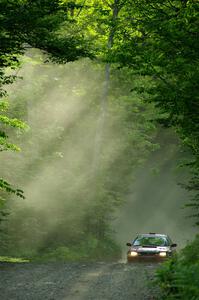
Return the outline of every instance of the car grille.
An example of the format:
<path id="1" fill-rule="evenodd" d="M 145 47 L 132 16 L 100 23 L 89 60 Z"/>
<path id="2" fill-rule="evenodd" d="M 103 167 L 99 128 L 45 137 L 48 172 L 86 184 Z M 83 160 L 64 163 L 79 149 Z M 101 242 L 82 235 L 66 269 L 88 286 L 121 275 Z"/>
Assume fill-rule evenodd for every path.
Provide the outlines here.
<path id="1" fill-rule="evenodd" d="M 139 255 L 144 256 L 153 256 L 157 255 L 157 252 L 139 252 Z"/>

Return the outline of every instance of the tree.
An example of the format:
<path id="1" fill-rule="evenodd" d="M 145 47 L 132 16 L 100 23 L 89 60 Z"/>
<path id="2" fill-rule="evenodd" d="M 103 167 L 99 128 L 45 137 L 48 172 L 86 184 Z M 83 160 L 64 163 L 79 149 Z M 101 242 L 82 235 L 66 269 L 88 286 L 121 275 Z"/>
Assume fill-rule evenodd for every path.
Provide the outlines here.
<path id="1" fill-rule="evenodd" d="M 72 29 L 70 29 L 70 35 L 66 33 L 66 28 L 71 26 L 69 18 L 70 10 L 70 5 L 61 5 L 59 0 L 49 1 L 44 1 L 36 0 L 32 1 L 28 0 L 17 1 L 13 0 L 8 1 L 1 0 L 0 5 L 0 10 L 3 12 L 1 16 L 0 25 L 1 28 L 0 39 L 0 98 L 1 96 L 0 110 L 3 114 L 0 115 L 0 121 L 2 125 L 0 133 L 0 139 L 1 151 L 6 150 L 20 150 L 17 146 L 7 141 L 8 137 L 6 131 L 6 127 L 9 126 L 22 129 L 25 128 L 25 124 L 17 119 L 10 119 L 4 112 L 8 109 L 8 96 L 4 86 L 13 83 L 17 76 L 16 74 L 8 73 L 6 69 L 10 68 L 12 70 L 19 68 L 20 64 L 20 57 L 29 47 L 37 47 L 51 54 L 52 59 L 60 61 L 70 61 L 82 56 L 89 56 L 89 54 L 82 36 L 76 33 L 74 37 L 72 33 Z M 5 179 L 0 179 L 0 187 L 3 191 L 14 193 L 19 196 L 23 197 L 22 191 L 18 189 L 14 189 Z M 7 99 L 4 101 L 3 97 Z"/>
<path id="2" fill-rule="evenodd" d="M 108 58 L 110 61 L 119 63 L 120 65 L 129 67 L 138 76 L 144 76 L 149 81 L 144 86 L 142 82 L 139 86 L 135 87 L 141 96 L 143 91 L 147 93 L 147 97 L 142 96 L 146 101 L 155 103 L 156 108 L 160 111 L 162 115 L 159 119 L 160 123 L 166 126 L 172 126 L 180 136 L 184 144 L 189 147 L 193 155 L 193 159 L 187 163 L 191 168 L 193 177 L 186 189 L 197 192 L 198 188 L 199 154 L 199 110 L 198 87 L 199 72 L 198 63 L 199 59 L 198 54 L 198 27 L 199 23 L 198 12 L 199 5 L 197 1 L 179 1 L 134 1 L 133 4 L 127 1 L 123 8 L 122 12 L 125 17 L 117 31 L 118 42 L 117 47 L 113 48 Z M 199 195 L 195 195 L 192 203 L 188 205 L 198 210 Z M 124 20 L 127 20 L 124 26 Z"/>

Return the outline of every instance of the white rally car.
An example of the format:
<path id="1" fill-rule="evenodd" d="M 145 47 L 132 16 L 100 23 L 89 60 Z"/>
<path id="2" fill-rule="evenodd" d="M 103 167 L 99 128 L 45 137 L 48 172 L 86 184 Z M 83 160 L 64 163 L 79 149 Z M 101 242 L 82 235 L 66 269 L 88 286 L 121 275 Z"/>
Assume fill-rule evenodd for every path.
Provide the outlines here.
<path id="1" fill-rule="evenodd" d="M 172 256 L 175 252 L 176 250 L 177 244 L 173 243 L 170 238 L 169 239 L 168 235 L 163 234 L 149 233 L 147 234 L 140 234 L 134 239 L 132 243 L 127 243 L 126 245 L 130 247 L 127 253 L 127 260 L 128 262 L 149 261 L 163 261 L 167 259 Z"/>

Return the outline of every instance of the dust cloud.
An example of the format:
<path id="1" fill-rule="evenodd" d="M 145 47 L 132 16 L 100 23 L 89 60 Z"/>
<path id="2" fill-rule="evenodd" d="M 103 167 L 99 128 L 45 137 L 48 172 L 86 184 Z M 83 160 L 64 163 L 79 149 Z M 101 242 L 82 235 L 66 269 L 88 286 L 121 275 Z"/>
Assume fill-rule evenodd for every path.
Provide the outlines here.
<path id="1" fill-rule="evenodd" d="M 116 233 L 116 240 L 122 245 L 123 255 L 123 259 L 125 259 L 127 250 L 126 242 L 131 242 L 138 234 L 151 232 L 156 233 L 168 234 L 175 244 L 176 242 L 180 250 L 187 242 L 192 240 L 197 232 L 197 228 L 193 226 L 193 220 L 190 216 L 191 212 L 185 208 L 185 204 L 190 200 L 190 194 L 180 184 L 186 183 L 189 177 L 186 169 L 180 166 L 185 157 L 190 154 L 185 153 L 176 135 L 171 130 L 165 129 L 161 129 L 159 133 L 158 141 L 160 148 L 151 154 L 141 168 L 135 172 L 136 176 L 135 180 L 132 184 L 130 193 L 126 196 L 126 201 L 113 223 Z"/>
<path id="2" fill-rule="evenodd" d="M 23 59 L 22 67 L 18 74 L 24 80 L 19 80 L 9 88 L 12 116 L 20 118 L 27 122 L 30 128 L 22 135 L 19 131 L 15 140 L 22 148 L 22 153 L 5 153 L 1 154 L 2 163 L 1 168 L 3 175 L 10 181 L 23 188 L 26 196 L 25 200 L 12 198 L 7 202 L 10 213 L 8 220 L 4 225 L 13 254 L 18 251 L 21 255 L 32 255 L 40 249 L 55 246 L 74 244 L 91 236 L 98 239 L 103 238 L 109 232 L 115 231 L 116 238 L 121 247 L 138 233 L 143 232 L 164 232 L 169 234 L 174 241 L 182 245 L 193 235 L 193 229 L 190 222 L 184 219 L 183 213 L 180 209 L 187 197 L 185 191 L 177 185 L 177 180 L 173 170 L 176 165 L 176 157 L 170 149 L 178 146 L 176 141 L 154 152 L 158 129 L 149 123 L 154 109 L 149 105 L 144 104 L 145 108 L 136 94 L 132 94 L 131 89 L 132 84 L 131 75 L 121 83 L 125 77 L 122 70 L 115 70 L 111 76 L 107 113 L 103 133 L 101 151 L 97 173 L 93 172 L 93 164 L 96 142 L 97 126 L 101 109 L 100 105 L 104 83 L 104 68 L 100 65 L 85 59 L 77 62 L 60 65 L 45 63 L 42 53 L 36 50 L 29 52 Z M 154 174 L 154 169 L 159 169 L 159 173 Z"/>

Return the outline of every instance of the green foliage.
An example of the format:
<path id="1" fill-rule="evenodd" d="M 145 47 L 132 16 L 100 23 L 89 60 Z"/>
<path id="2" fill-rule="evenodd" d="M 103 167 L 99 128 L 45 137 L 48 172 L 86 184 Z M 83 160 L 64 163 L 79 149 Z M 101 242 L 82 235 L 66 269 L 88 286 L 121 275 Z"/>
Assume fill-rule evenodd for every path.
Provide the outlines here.
<path id="1" fill-rule="evenodd" d="M 6 263 L 4 262 L 9 263 L 20 263 L 29 262 L 29 260 L 22 258 L 11 257 L 5 256 L 0 256 L 0 263 L 2 262 Z"/>
<path id="2" fill-rule="evenodd" d="M 16 145 L 8 141 L 8 137 L 5 131 L 8 127 L 14 128 L 19 130 L 23 130 L 28 127 L 25 123 L 15 118 L 11 118 L 5 115 L 8 111 L 9 107 L 8 102 L 4 101 L 0 101 L 0 112 L 4 113 L 5 114 L 0 114 L 0 122 L 1 126 L 0 133 L 0 152 L 9 150 L 14 151 L 20 151 L 20 148 Z M 12 186 L 12 185 L 2 178 L 0 178 L 0 190 L 1 194 L 5 195 L 5 192 L 9 194 L 14 194 L 19 197 L 24 198 L 23 191 Z M 3 209 L 5 204 L 5 197 L 1 195 L 0 198 L 0 222 L 9 214 Z"/>
<path id="3" fill-rule="evenodd" d="M 198 251 L 199 243 L 199 235 L 197 235 L 194 240 L 194 241 L 188 244 L 182 251 L 183 263 L 184 261 L 186 265 L 192 264 L 199 263 L 199 255 Z"/>
<path id="4" fill-rule="evenodd" d="M 113 261 L 118 260 L 121 256 L 121 249 L 114 241 L 110 239 L 102 240 L 98 240 L 94 237 L 90 236 L 91 237 L 85 237 L 85 241 L 80 241 L 79 244 L 72 246 L 66 247 L 68 246 L 61 246 L 54 249 L 45 249 L 44 253 L 40 252 L 39 255 L 30 257 L 30 261 L 89 261 L 87 260 L 96 261 L 104 260 Z"/>
<path id="5" fill-rule="evenodd" d="M 6 126 L 24 130 L 24 129 L 28 128 L 26 124 L 23 122 L 15 118 L 11 118 L 5 115 L 0 114 L 0 124 L 2 124 L 6 129 Z M 4 133 L 6 132 L 1 130 L 0 133 L 0 151 L 10 150 L 15 151 L 20 151 L 20 148 L 16 145 L 7 141 L 8 137 L 6 133 Z M 4 112 L 8 111 L 8 103 L 6 102 L 1 102 L 0 107 L 0 111 Z"/>
<path id="6" fill-rule="evenodd" d="M 24 123 L 24 122 L 21 121 L 17 119 L 16 118 L 12 119 L 9 118 L 4 115 L 0 115 L 0 123 L 1 121 L 4 125 L 8 125 L 12 127 L 23 129 L 26 127 Z"/>
<path id="7" fill-rule="evenodd" d="M 0 178 L 0 193 L 4 195 L 5 193 L 12 194 L 13 194 L 19 197 L 25 199 L 24 194 L 22 190 L 14 187 L 9 183 L 2 178 Z M 2 197 L 2 195 L 0 197 L 0 222 L 5 219 L 8 215 L 8 213 L 6 209 L 4 209 L 6 204 L 5 199 L 5 197 Z"/>
<path id="8" fill-rule="evenodd" d="M 197 300 L 199 293 L 199 258 L 198 254 L 199 240 L 199 236 L 196 236 L 195 240 L 187 245 L 176 257 L 166 262 L 157 272 L 157 277 L 156 281 L 160 287 L 162 292 L 160 299 L 170 300 L 171 299 L 190 299 Z"/>
<path id="9" fill-rule="evenodd" d="M 59 0 L 48 1 L 50 0 L 42 1 L 38 0 L 32 1 L 18 1 L 12 0 L 10 1 L 2 0 L 0 4 L 0 10 L 4 12 L 1 17 L 0 23 L 2 30 L 0 36 L 0 45 L 1 43 L 0 54 L 1 58 L 0 62 L 0 66 L 6 67 L 10 66 L 12 68 L 19 65 L 19 54 L 23 54 L 26 49 L 30 47 L 36 47 L 44 50 L 50 53 L 55 57 L 61 58 L 68 61 L 73 60 L 78 57 L 88 55 L 88 51 L 83 48 L 84 43 L 83 38 L 79 35 L 72 36 L 72 31 L 70 35 L 60 30 L 60 28 L 64 28 L 65 32 L 70 25 L 68 17 L 68 11 L 71 8 L 66 5 L 63 6 Z"/>
<path id="10" fill-rule="evenodd" d="M 199 284 L 198 286 L 199 278 L 199 263 L 198 263 L 194 265 L 185 265 L 178 263 L 171 267 L 163 269 L 158 273 L 158 277 L 159 285 L 162 290 L 162 294 L 160 298 L 158 298 L 163 300 L 163 299 L 167 300 L 174 299 L 182 299 L 180 300 L 189 299 L 196 300 L 198 299 L 199 291 Z"/>
<path id="11" fill-rule="evenodd" d="M 22 198 L 24 198 L 23 193 L 23 191 L 19 189 L 13 189 L 11 185 L 1 178 L 0 179 L 0 189 L 7 191 L 5 192 L 13 193 Z"/>
<path id="12" fill-rule="evenodd" d="M 128 66 L 138 76 L 148 76 L 151 82 L 146 86 L 141 85 L 134 88 L 142 96 L 143 92 L 148 95 L 144 99 L 148 102 L 153 102 L 162 115 L 159 116 L 159 122 L 165 126 L 172 126 L 180 136 L 184 144 L 189 147 L 194 157 L 189 164 L 193 178 L 187 185 L 187 189 L 193 192 L 193 201 L 187 206 L 192 207 L 194 216 L 198 218 L 199 197 L 198 192 L 199 152 L 199 104 L 198 93 L 199 71 L 198 40 L 199 12 L 199 2 L 194 0 L 188 1 L 156 1 L 138 0 L 133 2 L 131 1 L 126 1 L 121 10 L 117 24 L 117 29 L 115 33 L 115 45 L 109 52 L 107 59 L 111 62 L 118 63 L 122 66 Z"/>
<path id="13" fill-rule="evenodd" d="M 5 115 L 6 111 L 8 114 L 9 105 L 7 101 L 1 101 L 0 104 L 0 112 L 4 113 L 5 114 L 0 114 L 0 122 L 2 130 L 1 128 L 0 132 L 0 151 L 11 150 L 15 151 L 19 151 L 21 149 L 13 143 L 7 142 L 8 137 L 6 133 L 5 132 L 4 128 L 8 127 L 12 127 L 18 129 L 24 129 L 28 128 L 26 124 L 18 119 L 16 118 L 11 118 Z"/>

